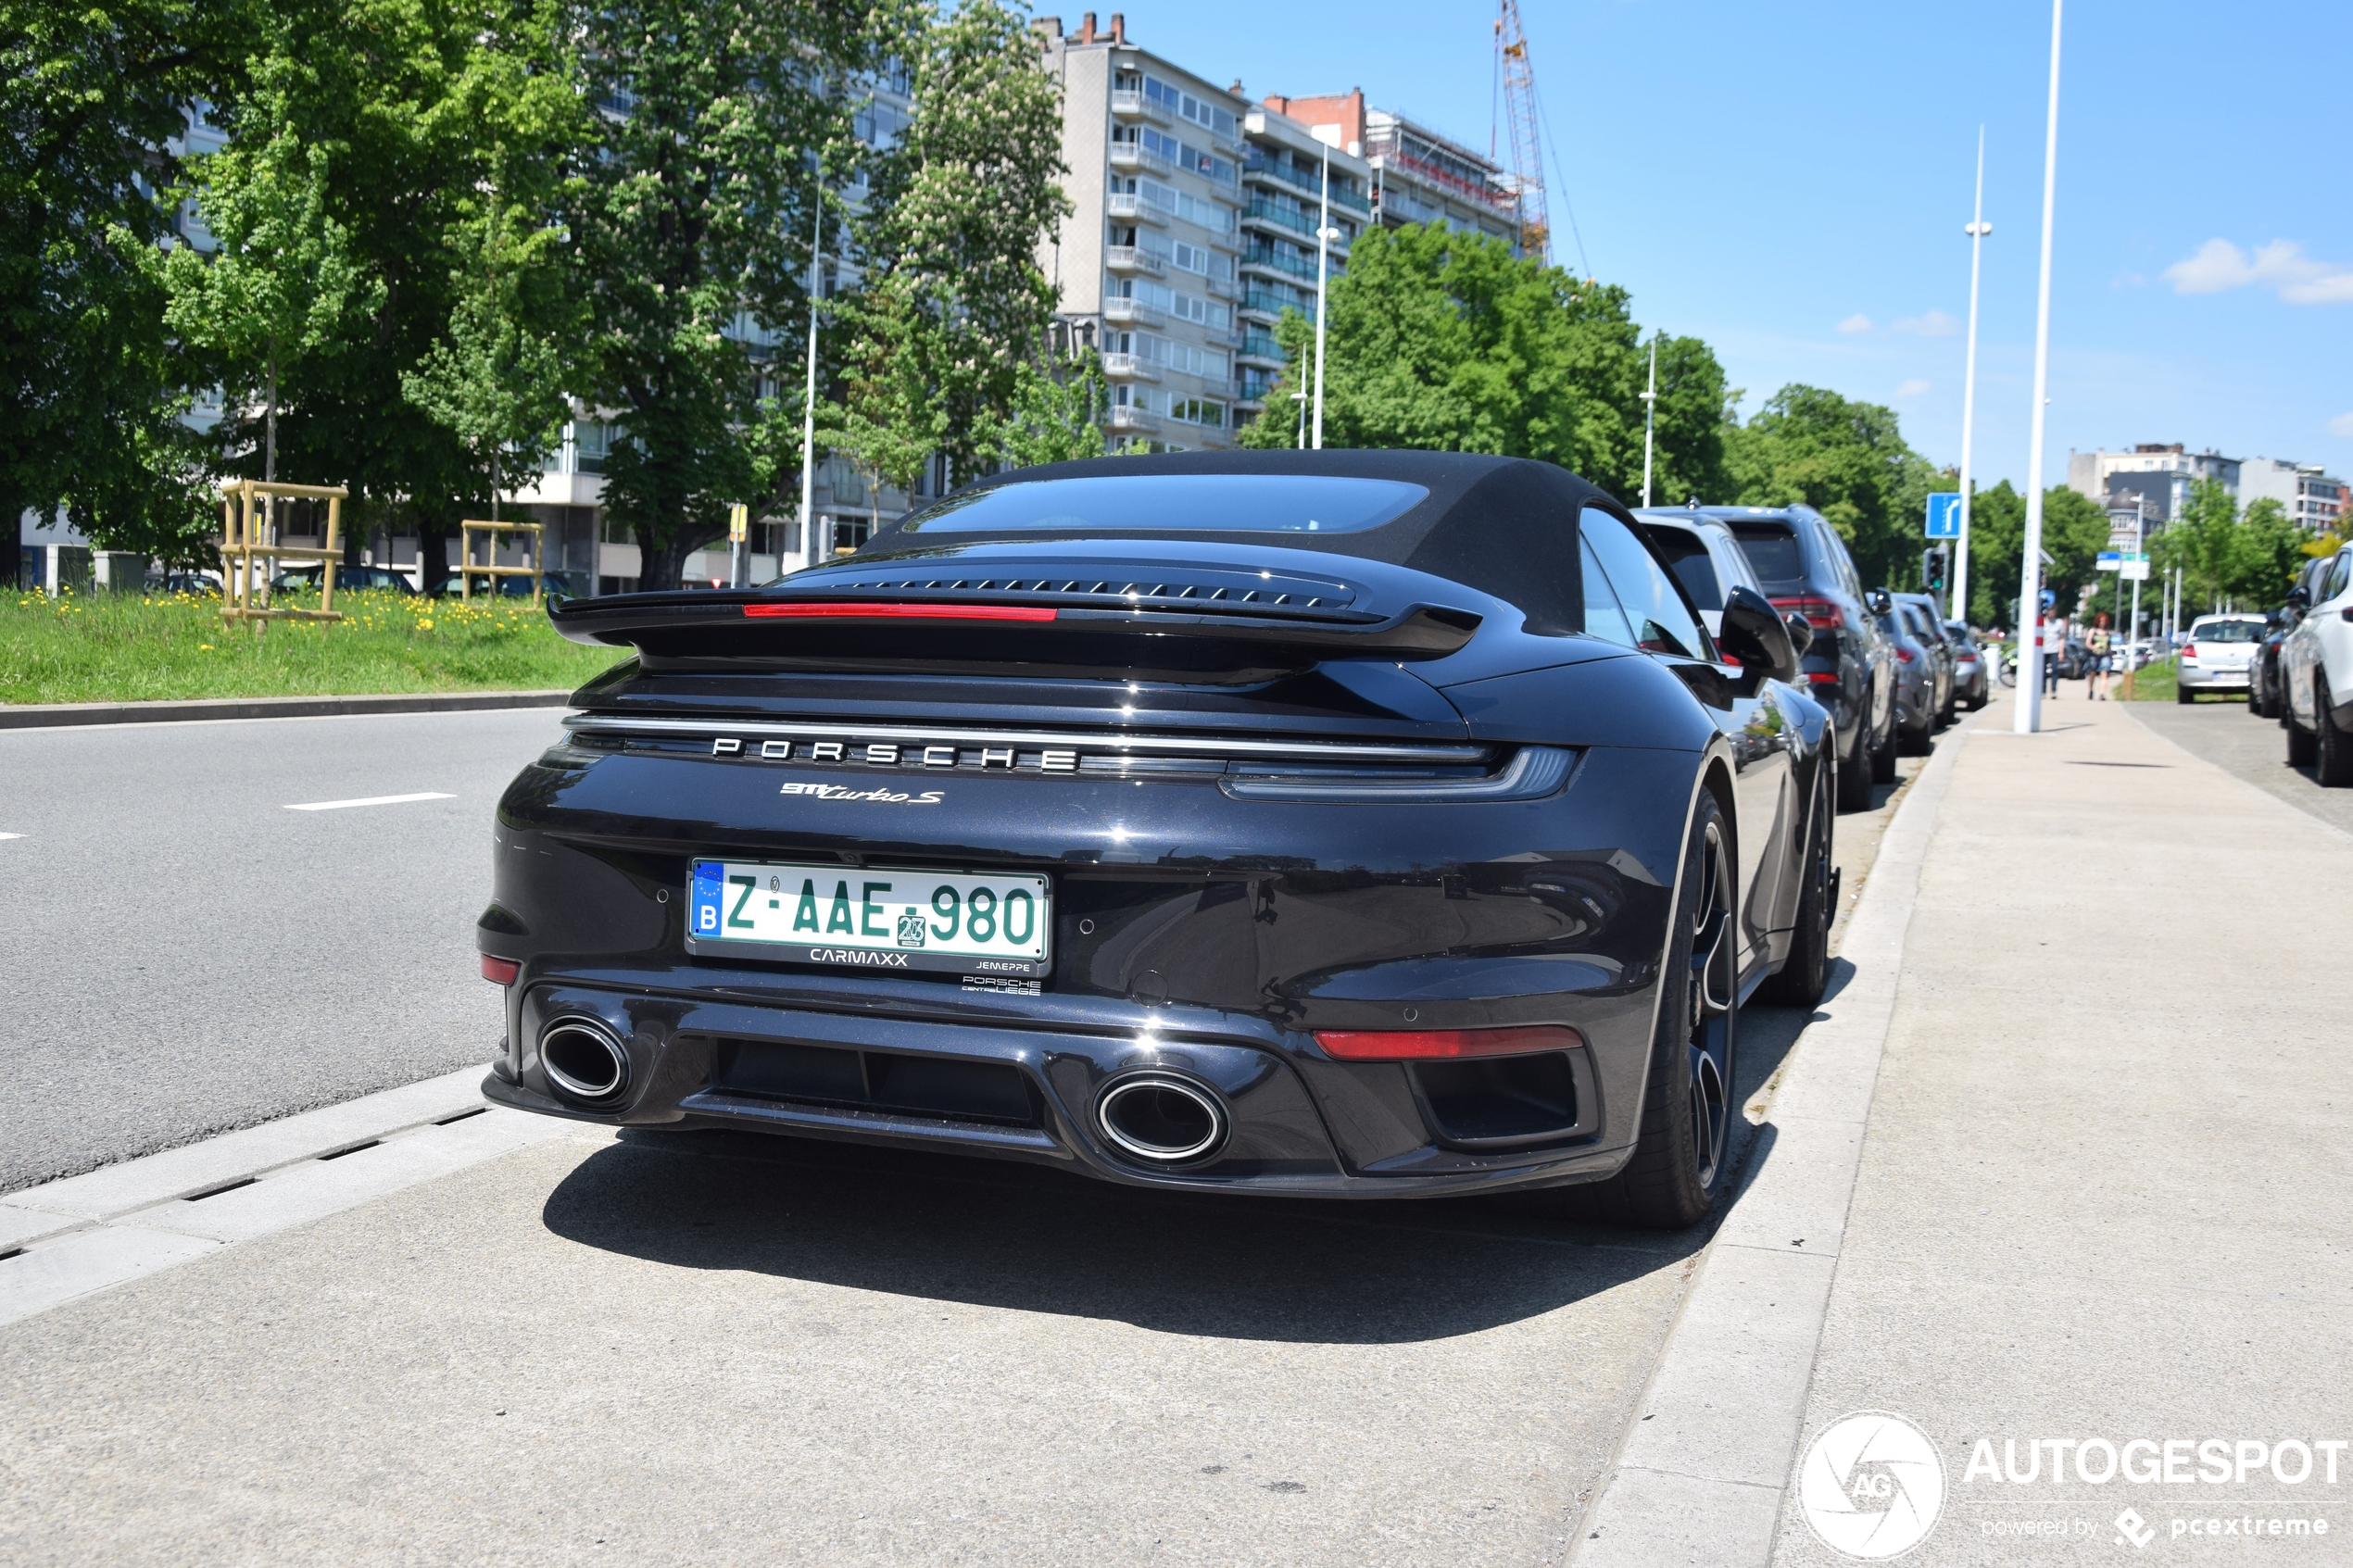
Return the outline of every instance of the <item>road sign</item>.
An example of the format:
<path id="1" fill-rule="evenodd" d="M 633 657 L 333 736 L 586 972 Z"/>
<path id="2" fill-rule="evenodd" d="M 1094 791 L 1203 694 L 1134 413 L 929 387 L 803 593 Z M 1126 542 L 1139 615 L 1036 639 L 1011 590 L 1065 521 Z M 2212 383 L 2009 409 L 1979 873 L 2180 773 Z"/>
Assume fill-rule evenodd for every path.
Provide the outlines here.
<path id="1" fill-rule="evenodd" d="M 1931 493 L 1927 496 L 1926 537 L 1932 539 L 1958 539 L 1961 535 L 1961 494 L 1957 492 Z"/>
<path id="2" fill-rule="evenodd" d="M 2095 565 L 2096 571 L 2118 571 L 2122 564 L 2122 556 L 2117 550 L 2102 551 L 2095 557 Z"/>
<path id="3" fill-rule="evenodd" d="M 2151 566 L 2145 555 L 2121 562 L 2120 571 L 2124 581 L 2145 581 L 2151 576 Z"/>

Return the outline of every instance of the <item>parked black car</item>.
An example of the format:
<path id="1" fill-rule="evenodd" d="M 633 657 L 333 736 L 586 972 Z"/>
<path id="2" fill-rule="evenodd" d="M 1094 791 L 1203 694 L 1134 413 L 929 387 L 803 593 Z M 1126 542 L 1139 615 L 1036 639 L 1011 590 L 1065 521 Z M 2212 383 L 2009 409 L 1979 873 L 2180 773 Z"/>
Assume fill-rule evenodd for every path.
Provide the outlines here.
<path id="1" fill-rule="evenodd" d="M 334 583 L 338 592 L 363 590 L 388 592 L 413 596 L 415 591 L 405 572 L 381 566 L 337 566 Z M 292 568 L 271 578 L 271 591 L 301 590 L 318 593 L 322 578 L 322 569 L 317 566 Z"/>
<path id="2" fill-rule="evenodd" d="M 1937 723 L 1942 690 L 1937 651 L 1919 630 L 1918 611 L 1892 601 L 1883 593 L 1873 596 L 1886 602 L 1886 608 L 1875 618 L 1892 649 L 1895 662 L 1895 725 L 1897 746 L 1907 755 L 1928 751 Z"/>
<path id="3" fill-rule="evenodd" d="M 851 557 L 755 589 L 625 595 L 557 604 L 550 618 L 572 639 L 638 651 L 577 694 L 567 737 L 518 776 L 497 808 L 493 900 L 478 922 L 484 972 L 504 985 L 507 1040 L 484 1088 L 497 1102 L 602 1123 L 750 1129 L 1028 1160 L 1130 1185 L 1302 1196 L 1402 1197 L 1589 1186 L 1592 1203 L 1642 1223 L 1688 1224 L 1726 1188 L 1738 1003 L 1759 986 L 1805 1004 L 1826 981 L 1833 778 L 1824 710 L 1801 696 L 1797 652 L 1782 617 L 1748 587 L 1730 595 L 1717 639 L 1615 501 L 1551 464 L 1461 453 L 1201 452 L 1048 465 L 987 478 L 880 532 Z"/>
<path id="4" fill-rule="evenodd" d="M 1805 677 L 1815 698 L 1830 709 L 1838 737 L 1842 809 L 1868 809 L 1872 802 L 1871 784 L 1894 782 L 1896 762 L 1894 658 L 1843 541 L 1830 523 L 1809 507 L 1796 505 L 1786 508 L 1703 508 L 1729 524 L 1778 608 L 1805 616 L 1817 633 L 1804 660 Z"/>
<path id="5" fill-rule="evenodd" d="M 1960 682 L 1960 654 L 1956 639 L 1943 622 L 1942 608 L 1931 595 L 1893 591 L 1889 596 L 1896 606 L 1902 621 L 1914 637 L 1931 654 L 1936 669 L 1935 725 L 1940 728 L 1949 725 L 1955 719 Z"/>

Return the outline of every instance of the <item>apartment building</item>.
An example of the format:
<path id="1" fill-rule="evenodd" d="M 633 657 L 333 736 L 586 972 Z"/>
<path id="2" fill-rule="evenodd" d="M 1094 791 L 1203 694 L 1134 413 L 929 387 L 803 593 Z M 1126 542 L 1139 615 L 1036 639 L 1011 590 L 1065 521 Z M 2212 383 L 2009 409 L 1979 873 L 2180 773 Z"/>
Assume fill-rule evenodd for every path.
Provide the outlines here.
<path id="1" fill-rule="evenodd" d="M 1369 107 L 1361 87 L 1343 94 L 1300 97 L 1267 96 L 1265 106 L 1309 126 L 1313 133 L 1365 161 L 1370 172 L 1371 210 L 1376 220 L 1393 228 L 1411 223 L 1441 223 L 1458 232 L 1488 234 L 1518 246 L 1521 231 L 1519 201 L 1512 179 L 1495 161 L 1399 113 Z"/>
<path id="2" fill-rule="evenodd" d="M 1057 16 L 1036 20 L 1044 67 L 1057 77 L 1063 95 L 1062 155 L 1074 211 L 1041 248 L 1038 262 L 1059 296 L 1059 316 L 1074 339 L 1100 350 L 1110 386 L 1109 433 L 1114 442 L 1139 441 L 1156 452 L 1227 448 L 1240 420 L 1234 373 L 1242 239 L 1243 105 L 1236 95 L 1127 41 L 1120 12 L 1101 31 L 1090 12 L 1067 36 Z"/>
<path id="3" fill-rule="evenodd" d="M 2347 482 L 2326 473 L 2322 466 L 2257 457 L 2242 462 L 2238 495 L 2243 508 L 2266 497 L 2279 502 L 2289 517 L 2314 533 L 2334 531 L 2345 512 L 2347 495 Z"/>
<path id="4" fill-rule="evenodd" d="M 1250 109 L 1241 119 L 1244 139 L 1240 328 L 1237 355 L 1237 406 L 1246 420 L 1267 417 L 1267 398 L 1286 362 L 1273 332 L 1286 307 L 1315 319 L 1318 274 L 1318 215 L 1325 210 L 1327 176 L 1330 230 L 1324 262 L 1333 279 L 1345 273 L 1351 244 L 1371 221 L 1370 169 L 1364 160 L 1340 148 L 1329 134 L 1266 106 Z M 1294 425 L 1306 414 L 1303 401 L 1274 410 L 1273 418 Z"/>
<path id="5" fill-rule="evenodd" d="M 2137 499 L 2152 527 L 2159 527 L 2180 514 L 2187 501 L 2191 486 L 2199 479 L 2216 480 L 2235 496 L 2239 495 L 2242 463 L 2211 451 L 2189 453 L 2181 443 L 2140 445 L 2128 451 L 2070 452 L 2068 486 L 2108 508 L 2132 508 Z"/>

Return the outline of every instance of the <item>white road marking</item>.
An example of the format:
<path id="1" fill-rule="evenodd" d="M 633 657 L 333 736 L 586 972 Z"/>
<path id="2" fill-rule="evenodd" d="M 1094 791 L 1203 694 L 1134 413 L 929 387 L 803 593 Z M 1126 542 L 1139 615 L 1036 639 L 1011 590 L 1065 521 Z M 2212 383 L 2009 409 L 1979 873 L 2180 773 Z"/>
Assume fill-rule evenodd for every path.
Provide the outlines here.
<path id="1" fill-rule="evenodd" d="M 6 833 L 0 833 L 0 841 L 19 839 L 26 836 L 20 834 Z"/>
<path id="2" fill-rule="evenodd" d="M 453 795 L 443 792 L 422 792 L 409 794 L 288 805 L 283 809 L 305 811 L 316 811 L 396 804 L 430 800 L 455 798 Z"/>

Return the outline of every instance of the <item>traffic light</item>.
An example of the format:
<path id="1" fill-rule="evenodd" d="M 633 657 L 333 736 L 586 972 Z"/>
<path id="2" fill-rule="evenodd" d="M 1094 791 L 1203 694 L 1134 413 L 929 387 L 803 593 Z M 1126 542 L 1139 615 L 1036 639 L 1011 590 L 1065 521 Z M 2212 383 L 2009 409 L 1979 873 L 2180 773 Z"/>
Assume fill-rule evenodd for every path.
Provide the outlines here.
<path id="1" fill-rule="evenodd" d="M 1925 592 L 1942 594 L 1947 585 L 1948 558 L 1946 550 L 1942 546 L 1932 546 L 1922 551 L 1921 578 Z"/>

